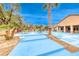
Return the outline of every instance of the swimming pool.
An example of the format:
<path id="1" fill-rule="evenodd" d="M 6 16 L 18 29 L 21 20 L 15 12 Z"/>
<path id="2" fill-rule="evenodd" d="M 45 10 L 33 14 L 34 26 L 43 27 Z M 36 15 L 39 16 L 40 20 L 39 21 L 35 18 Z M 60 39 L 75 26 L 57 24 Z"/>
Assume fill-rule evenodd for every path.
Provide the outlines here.
<path id="1" fill-rule="evenodd" d="M 79 52 L 73 53 L 71 53 L 65 49 L 64 48 L 64 47 L 58 44 L 50 39 L 46 36 L 43 34 L 47 34 L 47 32 L 41 32 L 43 33 L 39 32 L 31 32 L 27 33 L 19 33 L 15 35 L 18 36 L 16 35 L 20 36 L 21 39 L 18 45 L 13 49 L 9 55 L 10 56 L 62 56 L 75 55 L 73 56 L 77 55 L 75 56 L 79 55 Z M 57 36 L 58 35 L 57 32 L 52 32 L 52 34 L 55 34 Z M 63 32 L 62 34 L 64 34 Z M 61 33 L 60 32 L 60 34 L 61 34 Z"/>

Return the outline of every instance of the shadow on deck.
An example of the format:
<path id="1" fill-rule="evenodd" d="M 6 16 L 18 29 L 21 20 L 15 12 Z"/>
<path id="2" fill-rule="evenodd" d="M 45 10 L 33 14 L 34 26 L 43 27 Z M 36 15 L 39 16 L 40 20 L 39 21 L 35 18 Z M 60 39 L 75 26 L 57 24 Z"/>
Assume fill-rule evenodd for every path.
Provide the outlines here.
<path id="1" fill-rule="evenodd" d="M 51 39 L 52 40 L 63 46 L 65 49 L 73 53 L 74 52 L 78 52 L 79 50 L 79 48 L 70 44 L 63 41 L 62 41 L 56 37 L 52 35 L 48 35 L 49 39 L 50 37 Z"/>
<path id="2" fill-rule="evenodd" d="M 38 55 L 36 56 L 47 56 L 47 55 L 56 53 L 61 51 L 65 49 L 63 48 L 62 48 L 52 51 L 45 53 Z"/>
<path id="3" fill-rule="evenodd" d="M 27 40 L 23 40 L 20 42 L 29 42 L 34 41 L 45 40 L 49 38 L 43 38 L 41 39 L 40 37 L 39 39 Z"/>

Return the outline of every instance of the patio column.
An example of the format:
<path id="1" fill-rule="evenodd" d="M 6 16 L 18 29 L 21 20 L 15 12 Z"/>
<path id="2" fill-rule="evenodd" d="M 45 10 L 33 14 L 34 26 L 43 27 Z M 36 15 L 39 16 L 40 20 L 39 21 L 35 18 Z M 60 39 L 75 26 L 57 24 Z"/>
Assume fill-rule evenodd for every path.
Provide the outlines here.
<path id="1" fill-rule="evenodd" d="M 59 29 L 59 32 L 61 32 L 61 27 L 57 28 Z"/>
<path id="2" fill-rule="evenodd" d="M 58 32 L 60 32 L 60 26 L 58 26 L 57 30 L 58 28 Z"/>
<path id="3" fill-rule="evenodd" d="M 73 26 L 70 26 L 70 32 L 73 33 Z"/>
<path id="4" fill-rule="evenodd" d="M 56 28 L 57 32 L 59 31 L 58 27 Z"/>
<path id="5" fill-rule="evenodd" d="M 66 26 L 64 26 L 64 32 L 66 32 Z"/>

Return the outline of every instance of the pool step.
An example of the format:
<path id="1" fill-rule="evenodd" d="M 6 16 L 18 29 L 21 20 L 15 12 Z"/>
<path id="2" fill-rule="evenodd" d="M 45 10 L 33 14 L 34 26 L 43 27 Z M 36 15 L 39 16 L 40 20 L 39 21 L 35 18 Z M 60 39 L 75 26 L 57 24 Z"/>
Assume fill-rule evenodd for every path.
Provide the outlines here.
<path id="1" fill-rule="evenodd" d="M 48 35 L 49 39 L 50 38 L 61 45 L 65 47 L 64 48 L 73 53 L 74 52 L 78 52 L 79 50 L 79 48 L 67 43 L 63 41 L 62 41 L 54 36 L 52 35 Z"/>

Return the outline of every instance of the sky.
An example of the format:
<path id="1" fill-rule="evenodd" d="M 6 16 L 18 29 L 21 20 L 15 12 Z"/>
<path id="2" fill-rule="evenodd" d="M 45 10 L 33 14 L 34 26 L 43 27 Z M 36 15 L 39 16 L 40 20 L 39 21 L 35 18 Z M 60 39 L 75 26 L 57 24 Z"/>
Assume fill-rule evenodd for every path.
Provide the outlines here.
<path id="1" fill-rule="evenodd" d="M 48 16 L 47 18 L 48 14 L 48 10 L 47 9 L 45 10 L 43 9 L 43 5 L 45 4 L 41 3 L 20 3 L 20 13 L 23 17 L 23 19 L 26 24 L 30 24 L 41 25 L 48 25 Z M 61 3 L 57 6 L 59 7 L 53 8 L 51 10 L 51 15 L 52 25 L 55 25 L 56 24 L 67 16 L 73 14 L 79 14 L 79 4 L 75 3 Z"/>

